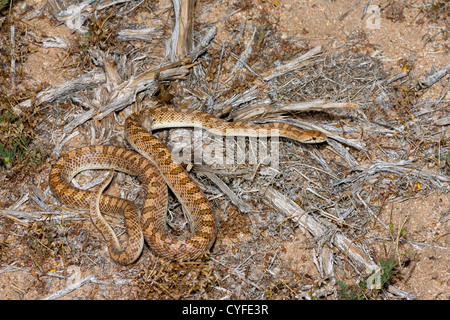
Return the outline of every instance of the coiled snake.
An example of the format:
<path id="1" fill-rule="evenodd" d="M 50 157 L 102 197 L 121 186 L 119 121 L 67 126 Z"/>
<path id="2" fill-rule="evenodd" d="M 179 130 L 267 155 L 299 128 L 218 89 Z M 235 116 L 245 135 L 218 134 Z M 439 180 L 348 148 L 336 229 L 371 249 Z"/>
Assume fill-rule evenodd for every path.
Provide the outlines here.
<path id="1" fill-rule="evenodd" d="M 85 147 L 68 153 L 61 157 L 53 167 L 49 177 L 50 187 L 54 195 L 63 203 L 73 208 L 90 209 L 92 221 L 106 240 L 111 256 L 118 264 L 130 264 L 138 258 L 143 248 L 144 238 L 154 253 L 172 260 L 194 260 L 210 249 L 216 237 L 217 225 L 213 210 L 202 191 L 182 166 L 173 161 L 170 150 L 148 131 L 170 127 L 200 127 L 214 134 L 226 136 L 229 129 L 241 131 L 243 136 L 253 132 L 249 129 L 266 129 L 269 134 L 272 129 L 278 130 L 279 136 L 296 140 L 303 143 L 319 143 L 325 141 L 327 137 L 318 131 L 304 130 L 285 123 L 275 123 L 257 124 L 242 122 L 226 122 L 202 111 L 178 111 L 172 108 L 159 108 L 137 112 L 128 117 L 125 122 L 125 134 L 128 141 L 137 152 L 120 147 L 110 146 Z M 141 213 L 135 204 L 127 200 L 103 194 L 103 190 L 112 178 L 111 172 L 106 180 L 93 191 L 82 190 L 74 186 L 71 181 L 79 172 L 90 169 L 103 169 L 116 170 L 137 176 L 143 187 L 145 198 Z M 168 202 L 168 193 L 167 186 L 169 186 L 186 211 L 190 225 L 190 235 L 174 235 L 165 221 Z M 124 216 L 128 237 L 126 246 L 121 246 L 114 232 L 100 213 Z"/>

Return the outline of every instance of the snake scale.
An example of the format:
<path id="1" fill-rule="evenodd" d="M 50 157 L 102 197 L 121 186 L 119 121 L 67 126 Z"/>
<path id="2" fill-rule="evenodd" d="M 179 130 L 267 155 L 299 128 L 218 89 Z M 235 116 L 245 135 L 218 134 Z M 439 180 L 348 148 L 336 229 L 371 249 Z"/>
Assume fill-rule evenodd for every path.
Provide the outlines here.
<path id="1" fill-rule="evenodd" d="M 125 134 L 128 141 L 137 152 L 120 147 L 106 145 L 81 148 L 63 155 L 52 168 L 49 177 L 50 188 L 55 196 L 63 203 L 73 208 L 90 210 L 91 219 L 104 237 L 113 260 L 124 265 L 132 263 L 139 257 L 145 240 L 155 254 L 171 260 L 194 260 L 210 249 L 215 239 L 217 231 L 217 223 L 213 210 L 206 197 L 184 168 L 173 160 L 170 152 L 164 144 L 149 132 L 153 130 L 172 127 L 198 127 L 215 134 L 224 136 L 229 135 L 229 130 L 233 130 L 233 135 L 248 135 L 256 129 L 266 129 L 269 136 L 272 129 L 278 130 L 279 136 L 296 140 L 303 143 L 319 143 L 325 141 L 327 137 L 321 132 L 301 129 L 285 123 L 272 123 L 258 124 L 243 122 L 227 122 L 202 111 L 187 110 L 177 110 L 167 107 L 155 109 L 148 109 L 134 113 L 125 120 Z M 137 177 L 142 185 L 144 196 L 144 201 L 141 211 L 134 202 L 101 193 L 112 178 L 112 170 L 120 171 Z M 189 235 L 176 235 L 171 232 L 166 220 L 168 201 L 168 185 L 184 208 L 190 225 Z M 89 169 L 110 169 L 109 177 L 92 191 L 82 190 L 74 186 L 71 181 L 79 172 Z M 101 214 L 106 214 L 124 217 L 128 237 L 124 247 L 120 244 L 114 232 Z"/>

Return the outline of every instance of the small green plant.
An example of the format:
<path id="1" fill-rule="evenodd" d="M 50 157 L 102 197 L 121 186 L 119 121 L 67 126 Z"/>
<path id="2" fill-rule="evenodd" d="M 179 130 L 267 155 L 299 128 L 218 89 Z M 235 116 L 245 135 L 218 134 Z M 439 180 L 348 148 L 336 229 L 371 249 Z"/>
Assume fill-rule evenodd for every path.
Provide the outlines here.
<path id="1" fill-rule="evenodd" d="M 336 281 L 340 288 L 339 292 L 341 299 L 346 300 L 363 300 L 374 299 L 382 288 L 389 284 L 396 274 L 395 265 L 395 260 L 391 259 L 386 261 L 382 259 L 380 262 L 381 270 L 380 275 L 378 279 L 379 282 L 378 287 L 380 289 L 369 289 L 369 281 L 376 271 L 375 270 L 369 275 L 355 285 L 353 286 L 349 286 L 342 281 Z"/>
<path id="2" fill-rule="evenodd" d="M 14 116 L 9 110 L 4 110 L 0 115 L 0 158 L 7 169 L 11 168 L 14 163 L 19 163 L 23 160 L 25 151 L 26 151 L 30 140 L 24 130 L 24 126 L 20 117 Z"/>
<path id="3" fill-rule="evenodd" d="M 389 284 L 391 279 L 393 279 L 396 274 L 395 265 L 395 261 L 396 260 L 392 259 L 386 261 L 383 259 L 381 259 L 380 264 L 382 268 L 381 279 L 380 278 L 382 287 Z"/>
<path id="4" fill-rule="evenodd" d="M 7 6 L 9 0 L 0 0 L 0 10 L 1 10 L 5 7 Z"/>
<path id="5" fill-rule="evenodd" d="M 341 290 L 339 290 L 339 293 L 342 300 L 363 300 L 364 297 L 360 289 L 356 291 L 354 290 L 350 290 L 347 284 L 343 282 L 338 280 L 337 283 L 340 286 Z"/>

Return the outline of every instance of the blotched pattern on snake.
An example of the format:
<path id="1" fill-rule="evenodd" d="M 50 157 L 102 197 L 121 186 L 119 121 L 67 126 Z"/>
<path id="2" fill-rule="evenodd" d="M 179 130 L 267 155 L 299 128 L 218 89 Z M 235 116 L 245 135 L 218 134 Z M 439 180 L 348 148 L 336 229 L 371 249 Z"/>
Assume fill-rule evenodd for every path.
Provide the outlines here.
<path id="1" fill-rule="evenodd" d="M 106 240 L 112 258 L 119 264 L 130 264 L 138 258 L 143 248 L 144 239 L 156 254 L 172 260 L 194 260 L 210 249 L 216 237 L 217 223 L 213 210 L 200 188 L 192 179 L 183 167 L 174 161 L 170 152 L 165 145 L 148 131 L 171 127 L 199 127 L 214 134 L 226 136 L 230 130 L 236 135 L 244 135 L 255 134 L 255 129 L 265 129 L 268 134 L 274 129 L 278 130 L 279 136 L 296 140 L 303 143 L 319 143 L 325 141 L 327 137 L 319 131 L 305 130 L 283 123 L 256 124 L 243 122 L 226 122 L 202 111 L 186 110 L 178 111 L 172 108 L 159 108 L 136 112 L 127 118 L 125 124 L 125 134 L 128 141 L 137 152 L 120 147 L 110 146 L 85 147 L 68 153 L 61 157 L 53 167 L 49 176 L 50 186 L 53 193 L 64 204 L 77 209 L 91 209 L 91 219 Z M 90 169 L 103 169 L 116 170 L 139 177 L 145 196 L 140 215 L 138 205 L 126 200 L 101 193 L 112 177 L 111 172 L 106 180 L 94 191 L 80 190 L 70 182 L 79 172 Z M 190 224 L 189 235 L 178 236 L 173 234 L 166 222 L 166 216 L 168 201 L 167 185 L 173 192 L 187 213 Z M 128 235 L 125 247 L 120 244 L 114 232 L 104 219 L 101 213 L 106 214 L 124 216 Z"/>

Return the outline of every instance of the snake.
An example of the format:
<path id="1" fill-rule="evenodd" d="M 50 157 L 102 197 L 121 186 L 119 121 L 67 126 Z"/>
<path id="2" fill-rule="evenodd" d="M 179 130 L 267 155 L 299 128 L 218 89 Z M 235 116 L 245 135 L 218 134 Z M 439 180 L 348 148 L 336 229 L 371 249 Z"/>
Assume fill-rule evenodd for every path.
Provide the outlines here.
<path id="1" fill-rule="evenodd" d="M 126 265 L 135 262 L 141 254 L 145 241 L 154 254 L 170 260 L 183 261 L 195 260 L 209 251 L 215 241 L 218 229 L 218 222 L 213 209 L 204 193 L 182 165 L 173 160 L 170 150 L 152 132 L 164 128 L 187 127 L 201 128 L 215 135 L 226 136 L 230 135 L 237 136 L 265 135 L 270 136 L 275 129 L 279 136 L 305 143 L 320 143 L 327 140 L 327 136 L 320 131 L 301 129 L 293 125 L 281 122 L 262 123 L 258 124 L 241 121 L 228 122 L 203 111 L 176 109 L 172 107 L 159 107 L 135 112 L 126 118 L 124 126 L 125 137 L 133 149 L 110 145 L 101 145 L 79 148 L 62 155 L 52 167 L 49 176 L 49 186 L 54 196 L 62 203 L 76 210 L 89 210 L 92 221 L 103 237 L 107 245 L 111 258 L 119 264 Z M 140 207 L 132 201 L 102 193 L 113 177 L 113 171 L 119 171 L 137 177 L 142 187 L 143 203 Z M 189 224 L 189 231 L 178 235 L 172 231 L 167 222 L 168 200 L 169 187 L 182 206 Z M 92 169 L 109 170 L 108 177 L 93 190 L 84 190 L 75 186 L 71 181 L 79 172 Z M 118 239 L 116 234 L 104 218 L 103 214 L 124 217 L 127 236 L 122 245 Z"/>

